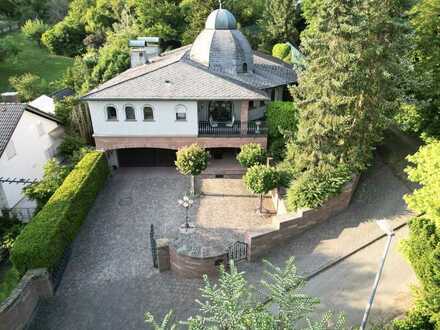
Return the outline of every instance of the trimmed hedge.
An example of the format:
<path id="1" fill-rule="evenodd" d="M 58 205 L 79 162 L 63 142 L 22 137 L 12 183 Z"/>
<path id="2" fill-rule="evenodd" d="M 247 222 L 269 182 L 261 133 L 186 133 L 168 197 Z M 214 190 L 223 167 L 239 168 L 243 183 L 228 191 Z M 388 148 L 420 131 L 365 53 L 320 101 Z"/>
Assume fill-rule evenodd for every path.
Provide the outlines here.
<path id="1" fill-rule="evenodd" d="M 43 208 L 24 229 L 17 239 L 11 251 L 11 260 L 15 268 L 23 275 L 28 269 L 40 268 L 46 268 L 51 272 L 56 267 L 66 249 L 74 239 L 94 202 L 97 195 L 103 186 L 109 173 L 107 162 L 104 153 L 94 151 L 85 155 L 72 171 Z"/>

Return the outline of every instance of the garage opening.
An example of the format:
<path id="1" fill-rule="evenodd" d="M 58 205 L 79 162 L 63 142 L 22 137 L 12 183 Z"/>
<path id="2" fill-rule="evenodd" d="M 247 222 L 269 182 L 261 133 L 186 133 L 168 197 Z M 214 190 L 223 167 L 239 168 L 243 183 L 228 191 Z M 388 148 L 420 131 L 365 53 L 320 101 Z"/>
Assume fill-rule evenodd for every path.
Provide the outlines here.
<path id="1" fill-rule="evenodd" d="M 122 149 L 118 150 L 118 155 L 119 165 L 122 167 L 170 167 L 175 166 L 174 163 L 176 159 L 176 151 L 168 149 L 144 148 L 134 148 L 132 149 Z"/>

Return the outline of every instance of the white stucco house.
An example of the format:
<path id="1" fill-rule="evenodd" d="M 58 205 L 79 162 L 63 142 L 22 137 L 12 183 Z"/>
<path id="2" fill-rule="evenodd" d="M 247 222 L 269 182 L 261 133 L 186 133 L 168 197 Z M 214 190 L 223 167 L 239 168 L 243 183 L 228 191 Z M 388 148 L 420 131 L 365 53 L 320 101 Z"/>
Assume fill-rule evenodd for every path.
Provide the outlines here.
<path id="1" fill-rule="evenodd" d="M 43 174 L 43 168 L 48 159 L 53 158 L 56 154 L 57 148 L 61 142 L 64 131 L 59 120 L 52 114 L 44 112 L 27 104 L 17 103 L 0 103 L 0 177 L 2 181 L 6 179 L 24 179 L 37 180 L 42 178 Z M 24 209 L 31 209 L 35 207 L 34 203 L 25 199 L 22 193 L 22 189 L 26 185 L 22 184 L 0 182 L 0 210 L 9 210 L 14 209 L 19 213 Z M 28 214 L 25 212 L 21 216 L 25 218 Z"/>
<path id="2" fill-rule="evenodd" d="M 160 54 L 150 43 L 156 38 L 140 38 L 132 42 L 131 68 L 99 86 L 82 97 L 89 107 L 97 150 L 106 151 L 112 166 L 164 166 L 173 164 L 176 149 L 196 142 L 221 156 L 222 151 L 230 149 L 236 150 L 243 144 L 254 142 L 266 147 L 265 113 L 267 104 L 272 100 L 281 100 L 288 94 L 287 86 L 296 82 L 297 77 L 291 66 L 274 57 L 253 50 L 245 36 L 238 30 L 235 18 L 228 10 L 218 9 L 210 14 L 202 31 L 191 45 Z"/>

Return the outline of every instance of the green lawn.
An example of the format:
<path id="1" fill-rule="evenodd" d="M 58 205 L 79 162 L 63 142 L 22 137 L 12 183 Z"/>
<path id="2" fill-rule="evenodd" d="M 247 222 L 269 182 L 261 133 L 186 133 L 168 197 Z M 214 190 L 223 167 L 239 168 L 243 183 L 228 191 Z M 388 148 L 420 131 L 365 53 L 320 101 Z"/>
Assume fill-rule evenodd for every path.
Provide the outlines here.
<path id="1" fill-rule="evenodd" d="M 38 75 L 49 82 L 60 79 L 67 68 L 72 65 L 73 59 L 67 57 L 52 55 L 50 55 L 46 49 L 38 47 L 36 43 L 26 39 L 21 32 L 16 32 L 8 35 L 15 37 L 18 46 L 22 50 L 15 59 L 9 59 L 2 63 L 0 63 L 0 92 L 10 91 L 11 89 L 8 80 L 11 76 L 18 75 L 29 72 Z"/>

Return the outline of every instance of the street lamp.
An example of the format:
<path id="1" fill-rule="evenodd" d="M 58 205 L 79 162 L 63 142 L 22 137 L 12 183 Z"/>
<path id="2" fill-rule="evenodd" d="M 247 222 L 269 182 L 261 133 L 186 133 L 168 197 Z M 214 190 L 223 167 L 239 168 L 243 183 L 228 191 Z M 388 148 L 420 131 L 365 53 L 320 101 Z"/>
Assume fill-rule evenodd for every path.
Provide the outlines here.
<path id="1" fill-rule="evenodd" d="M 377 220 L 376 223 L 384 232 L 387 236 L 387 244 L 386 244 L 379 269 L 376 275 L 372 290 L 362 321 L 361 326 L 361 330 L 365 330 L 367 323 L 368 318 L 375 296 L 377 289 L 383 270 L 384 266 L 391 244 L 394 234 L 393 230 L 390 225 L 390 221 L 386 220 Z"/>
<path id="2" fill-rule="evenodd" d="M 178 200 L 178 204 L 185 208 L 185 224 L 180 225 L 180 231 L 184 233 L 187 233 L 191 231 L 196 227 L 190 223 L 189 220 L 189 216 L 188 211 L 189 213 L 189 208 L 191 208 L 194 202 L 194 201 L 187 196 L 185 195 L 183 198 Z"/>

